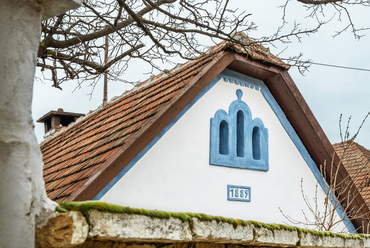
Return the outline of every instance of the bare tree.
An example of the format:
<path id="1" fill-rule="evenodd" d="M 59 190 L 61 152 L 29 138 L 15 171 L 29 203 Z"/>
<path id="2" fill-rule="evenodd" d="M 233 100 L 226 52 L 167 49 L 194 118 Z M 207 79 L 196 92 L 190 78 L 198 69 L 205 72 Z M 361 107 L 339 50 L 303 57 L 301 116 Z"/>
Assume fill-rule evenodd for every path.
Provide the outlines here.
<path id="1" fill-rule="evenodd" d="M 366 193 L 369 187 L 367 178 L 370 178 L 370 165 L 368 160 L 359 159 L 357 164 L 353 166 L 353 153 L 357 154 L 351 146 L 370 114 L 370 111 L 365 117 L 357 130 L 353 136 L 349 135 L 350 119 L 349 117 L 345 130 L 342 129 L 342 116 L 340 117 L 339 126 L 341 142 L 334 145 L 336 153 L 333 154 L 330 164 L 325 161 L 320 167 L 321 176 L 327 180 L 321 186 L 325 194 L 322 204 L 318 196 L 320 190 L 318 188 L 319 183 L 317 183 L 314 196 L 311 200 L 305 192 L 303 185 L 303 179 L 301 179 L 301 194 L 305 204 L 309 212 L 302 210 L 303 220 L 297 220 L 284 213 L 282 209 L 279 210 L 289 222 L 295 225 L 303 225 L 311 229 L 316 229 L 320 231 L 333 231 L 341 224 L 347 227 L 349 222 L 355 220 L 367 219 L 370 213 L 362 211 L 362 206 L 353 207 L 357 204 L 356 199 L 360 194 Z M 369 223 L 363 223 L 361 230 L 356 230 L 362 233 L 370 233 L 370 228 Z M 346 168 L 346 172 L 340 171 L 341 168 Z M 363 202 L 362 205 L 369 205 L 369 202 Z M 337 154 L 340 160 L 336 159 Z M 344 233 L 348 230 L 342 230 Z"/>
<path id="2" fill-rule="evenodd" d="M 353 20 L 353 18 L 350 11 L 350 7 L 357 5 L 359 6 L 368 7 L 370 6 L 370 2 L 367 0 L 286 0 L 285 4 L 282 7 L 284 11 L 283 20 L 288 7 L 290 2 L 297 1 L 303 4 L 306 9 L 307 13 L 307 17 L 315 19 L 320 23 L 324 24 L 336 18 L 340 22 L 342 22 L 344 26 L 338 29 L 334 35 L 334 37 L 339 35 L 344 32 L 349 30 L 353 34 L 354 38 L 359 39 L 364 35 L 363 31 L 370 29 L 366 27 L 357 27 Z M 327 17 L 327 15 L 330 9 L 332 14 Z"/>
<path id="3" fill-rule="evenodd" d="M 42 22 L 42 32 L 37 65 L 45 73 L 44 77 L 53 81 L 53 86 L 59 88 L 64 81 L 77 78 L 80 84 L 88 79 L 90 84 L 94 84 L 105 72 L 113 80 L 122 80 L 122 74 L 128 67 L 131 61 L 139 59 L 149 63 L 152 68 L 160 69 L 163 63 L 172 63 L 174 58 L 191 59 L 202 54 L 207 47 L 222 40 L 233 42 L 239 42 L 232 36 L 238 31 L 249 33 L 257 28 L 256 24 L 250 20 L 251 14 L 237 9 L 230 9 L 230 0 L 211 0 L 207 1 L 197 0 L 86 0 L 81 7 Z M 272 34 L 265 37 L 252 37 L 255 42 L 263 43 L 280 42 L 289 42 L 292 37 L 300 40 L 302 36 L 316 32 L 328 21 L 318 17 L 324 14 L 324 6 L 330 5 L 337 10 L 339 14 L 346 13 L 347 21 L 349 26 L 338 32 L 340 33 L 351 27 L 356 37 L 360 36 L 355 28 L 347 7 L 356 4 L 368 6 L 367 1 L 311 0 L 297 0 L 306 5 L 308 16 L 318 21 L 314 25 L 306 29 L 298 23 L 289 26 L 284 19 L 291 0 L 287 0 L 283 7 L 283 24 Z M 108 61 L 104 60 L 105 45 L 104 39 L 107 35 L 109 44 Z M 303 68 L 307 67 L 307 63 L 296 63 L 300 57 L 294 57 L 289 60 Z"/>
<path id="4" fill-rule="evenodd" d="M 161 63 L 168 63 L 175 56 L 185 59 L 189 59 L 204 52 L 205 46 L 198 40 L 202 37 L 217 38 L 228 40 L 233 40 L 232 34 L 240 29 L 247 30 L 255 28 L 254 23 L 250 23 L 245 20 L 250 15 L 242 13 L 238 14 L 228 8 L 228 1 L 224 2 L 220 0 L 203 1 L 167 0 L 102 0 L 98 1 L 86 0 L 82 7 L 48 20 L 42 23 L 42 36 L 38 53 L 39 58 L 37 66 L 51 71 L 51 77 L 54 87 L 59 87 L 62 82 L 69 79 L 90 80 L 95 80 L 106 71 L 112 79 L 119 80 L 118 76 L 127 68 L 130 61 L 134 59 L 144 60 L 154 68 L 159 68 Z M 109 56 L 107 64 L 103 62 L 104 46 L 103 39 L 107 35 L 109 39 Z"/>
<path id="5" fill-rule="evenodd" d="M 348 174 L 342 181 L 338 177 L 340 173 L 339 170 L 340 166 L 334 166 L 334 163 L 328 164 L 324 163 L 320 168 L 323 178 L 327 178 L 328 176 L 325 170 L 329 169 L 331 174 L 329 182 L 323 182 L 323 190 L 325 193 L 323 201 L 320 201 L 319 192 L 319 184 L 317 182 L 314 197 L 311 199 L 308 197 L 304 189 L 303 182 L 304 184 L 303 177 L 301 180 L 301 194 L 304 202 L 307 207 L 308 211 L 302 210 L 303 219 L 301 220 L 296 219 L 284 213 L 282 209 L 279 210 L 289 222 L 294 225 L 302 225 L 307 228 L 322 231 L 337 231 L 347 233 L 349 228 L 348 224 L 355 219 L 362 219 L 367 217 L 369 213 L 365 213 L 360 211 L 362 207 L 354 208 L 355 200 L 362 190 L 362 188 L 356 188 L 357 184 Z M 362 227 L 361 233 L 369 233 L 370 229 L 370 226 L 367 225 Z M 363 168 L 364 170 L 368 170 L 368 163 Z M 339 227 L 343 224 L 345 228 L 337 230 Z M 367 171 L 367 176 L 370 176 L 369 171 Z M 341 165 L 343 165 L 341 160 Z"/>

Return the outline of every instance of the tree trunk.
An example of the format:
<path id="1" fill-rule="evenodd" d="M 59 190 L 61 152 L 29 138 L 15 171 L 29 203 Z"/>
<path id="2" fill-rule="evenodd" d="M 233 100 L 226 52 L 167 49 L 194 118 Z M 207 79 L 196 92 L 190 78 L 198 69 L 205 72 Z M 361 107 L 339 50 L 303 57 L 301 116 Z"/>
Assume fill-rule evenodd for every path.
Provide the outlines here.
<path id="1" fill-rule="evenodd" d="M 34 75 L 36 62 L 36 53 L 40 37 L 41 8 L 37 0 L 1 0 L 0 18 L 0 110 L 0 217 L 2 225 L 0 229 L 0 247 L 34 247 L 36 217 L 41 221 L 46 220 L 48 215 L 54 212 L 56 204 L 47 198 L 42 175 L 42 156 L 34 134 L 31 112 L 31 107 Z"/>

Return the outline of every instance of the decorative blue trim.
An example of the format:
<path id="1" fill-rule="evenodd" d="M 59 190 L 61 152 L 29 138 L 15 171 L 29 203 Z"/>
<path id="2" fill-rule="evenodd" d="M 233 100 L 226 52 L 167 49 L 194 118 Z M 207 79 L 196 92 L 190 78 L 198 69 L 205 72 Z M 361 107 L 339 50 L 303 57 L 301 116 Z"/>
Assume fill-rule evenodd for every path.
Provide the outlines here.
<path id="1" fill-rule="evenodd" d="M 228 185 L 227 186 L 227 200 L 232 201 L 239 201 L 250 202 L 251 200 L 251 187 L 246 186 Z"/>
<path id="2" fill-rule="evenodd" d="M 232 102 L 229 107 L 229 113 L 221 109 L 216 112 L 214 118 L 211 118 L 210 133 L 210 159 L 209 163 L 213 165 L 223 166 L 235 168 L 248 169 L 264 171 L 269 171 L 268 148 L 268 130 L 264 126 L 263 122 L 258 118 L 252 119 L 251 111 L 246 103 L 241 100 L 243 93 L 239 88 L 236 92 L 238 99 Z M 253 84 L 245 83 L 251 85 Z"/>
<path id="3" fill-rule="evenodd" d="M 246 87 L 260 91 L 265 85 L 263 82 L 257 79 L 253 78 L 247 76 L 231 70 L 227 69 L 226 69 L 222 72 L 224 81 L 238 85 Z M 243 76 L 242 80 L 240 76 L 241 75 Z"/>
<path id="4" fill-rule="evenodd" d="M 302 142 L 286 117 L 284 113 L 268 89 L 263 82 L 258 80 L 228 69 L 225 69 L 223 72 L 224 78 L 227 78 L 228 82 L 233 82 L 239 85 L 243 85 L 242 81 L 249 82 L 244 84 L 244 85 L 253 89 L 253 84 L 260 86 L 258 88 L 278 118 L 283 127 L 296 147 L 307 164 L 321 187 L 323 191 L 327 194 L 328 190 L 327 182 L 323 179 L 322 175 L 317 166 L 306 149 Z M 357 233 L 356 229 L 350 220 L 345 220 L 344 223 L 350 233 Z M 336 210 L 340 217 L 346 216 L 342 206 L 339 206 Z M 334 206 L 335 201 L 333 196 L 334 195 L 330 194 L 330 200 Z"/>

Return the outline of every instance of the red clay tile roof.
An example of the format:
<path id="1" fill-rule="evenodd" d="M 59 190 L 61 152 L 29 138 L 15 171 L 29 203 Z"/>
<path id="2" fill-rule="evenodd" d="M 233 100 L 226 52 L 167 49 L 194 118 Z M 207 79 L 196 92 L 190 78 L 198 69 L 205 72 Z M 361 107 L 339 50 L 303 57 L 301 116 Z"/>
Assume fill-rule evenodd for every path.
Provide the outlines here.
<path id="1" fill-rule="evenodd" d="M 370 151 L 353 141 L 344 142 L 335 144 L 333 146 L 335 150 L 356 186 L 359 190 L 367 205 L 370 206 Z"/>
<path id="2" fill-rule="evenodd" d="M 253 59 L 268 62 L 282 67 L 286 69 L 290 69 L 290 66 L 286 64 L 277 57 L 275 55 L 271 54 L 269 48 L 266 48 L 257 42 L 256 42 L 251 39 L 245 34 L 242 32 L 235 34 L 234 38 L 241 41 L 242 44 L 231 44 L 232 49 L 239 53 L 243 53 L 246 54 Z"/>
<path id="3" fill-rule="evenodd" d="M 230 46 L 227 42 L 222 42 L 197 59 L 186 63 L 168 72 L 165 72 L 138 85 L 127 94 L 120 97 L 103 108 L 98 109 L 67 128 L 41 143 L 40 147 L 44 158 L 44 177 L 47 193 L 50 198 L 58 202 L 62 201 L 68 197 L 82 185 L 106 162 L 108 158 L 116 154 L 120 147 L 127 142 L 161 110 L 177 94 L 215 58 L 228 48 L 256 59 L 277 65 L 286 69 L 286 65 L 276 57 L 268 53 L 268 50 L 255 43 L 251 44 L 249 48 L 244 48 L 240 45 Z"/>

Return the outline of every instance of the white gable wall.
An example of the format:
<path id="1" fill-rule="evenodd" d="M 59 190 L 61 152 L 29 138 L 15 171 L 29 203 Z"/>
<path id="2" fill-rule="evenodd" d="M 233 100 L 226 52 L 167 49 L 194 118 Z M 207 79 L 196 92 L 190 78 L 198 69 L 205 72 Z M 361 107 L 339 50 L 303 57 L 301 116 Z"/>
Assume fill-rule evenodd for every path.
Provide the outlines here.
<path id="1" fill-rule="evenodd" d="M 159 139 L 111 188 L 107 188 L 100 193 L 98 199 L 103 201 L 136 208 L 155 209 L 176 212 L 186 212 L 203 213 L 247 220 L 254 220 L 269 223 L 285 223 L 290 224 L 280 212 L 279 208 L 286 214 L 297 220 L 303 220 L 302 209 L 310 216 L 301 194 L 301 179 L 303 178 L 304 192 L 314 205 L 313 199 L 317 182 L 311 170 L 263 95 L 261 91 L 232 83 L 221 79 L 198 100 Z M 268 172 L 209 165 L 210 135 L 210 118 L 214 117 L 217 110 L 224 109 L 227 113 L 231 103 L 237 99 L 236 89 L 241 89 L 243 93 L 242 100 L 250 107 L 253 119 L 257 117 L 261 119 L 268 130 L 269 150 L 269 168 Z M 251 186 L 251 202 L 227 201 L 227 185 Z M 243 76 L 243 80 L 260 84 L 264 83 Z M 323 192 L 319 186 L 319 194 L 322 206 Z M 341 231 L 344 226 L 340 226 L 336 231 Z"/>

